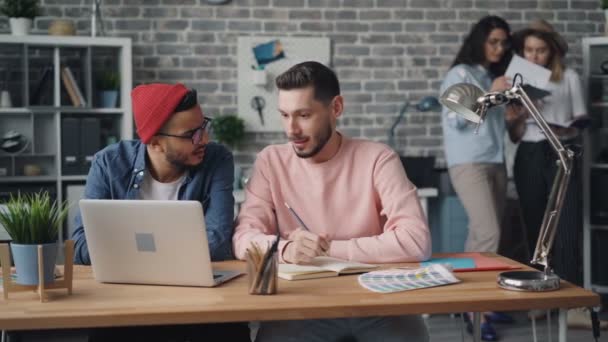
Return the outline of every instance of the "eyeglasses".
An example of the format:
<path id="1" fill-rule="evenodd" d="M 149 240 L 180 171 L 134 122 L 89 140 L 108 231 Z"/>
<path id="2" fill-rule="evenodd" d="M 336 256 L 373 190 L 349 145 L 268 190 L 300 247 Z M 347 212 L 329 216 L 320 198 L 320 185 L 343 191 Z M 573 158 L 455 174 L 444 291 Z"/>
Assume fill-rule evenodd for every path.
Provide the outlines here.
<path id="1" fill-rule="evenodd" d="M 488 40 L 485 42 L 493 48 L 498 48 L 496 47 L 500 46 L 504 49 L 507 50 L 511 47 L 511 43 L 509 40 L 491 39 L 492 40 Z"/>
<path id="2" fill-rule="evenodd" d="M 212 119 L 205 117 L 202 125 L 199 127 L 192 130 L 188 131 L 181 135 L 177 135 L 161 132 L 160 132 L 155 135 L 162 136 L 173 137 L 177 138 L 186 139 L 190 139 L 193 145 L 200 145 L 206 135 L 207 136 L 211 135 L 212 127 L 210 123 Z"/>

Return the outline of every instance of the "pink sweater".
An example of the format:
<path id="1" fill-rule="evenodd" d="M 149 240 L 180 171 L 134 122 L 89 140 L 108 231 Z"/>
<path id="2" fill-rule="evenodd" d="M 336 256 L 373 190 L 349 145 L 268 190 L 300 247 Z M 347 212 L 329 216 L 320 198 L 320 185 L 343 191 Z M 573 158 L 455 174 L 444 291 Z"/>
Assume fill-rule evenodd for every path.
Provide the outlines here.
<path id="1" fill-rule="evenodd" d="M 279 245 L 280 257 L 287 242 L 288 237 L 299 225 L 284 205 L 286 201 L 298 214 L 311 231 L 317 234 L 326 233 L 331 241 L 329 256 L 349 260 L 373 263 L 408 262 L 428 259 L 431 252 L 431 241 L 428 226 L 417 195 L 416 187 L 407 179 L 398 155 L 385 145 L 369 141 L 350 139 L 343 136 L 341 147 L 335 156 L 327 162 L 315 164 L 306 159 L 297 157 L 290 144 L 268 146 L 258 154 L 254 170 L 246 189 L 246 199 L 239 214 L 233 240 L 234 250 L 237 258 L 244 259 L 246 250 L 254 240 L 261 246 L 267 246 L 274 240 L 278 225 L 281 237 Z"/>

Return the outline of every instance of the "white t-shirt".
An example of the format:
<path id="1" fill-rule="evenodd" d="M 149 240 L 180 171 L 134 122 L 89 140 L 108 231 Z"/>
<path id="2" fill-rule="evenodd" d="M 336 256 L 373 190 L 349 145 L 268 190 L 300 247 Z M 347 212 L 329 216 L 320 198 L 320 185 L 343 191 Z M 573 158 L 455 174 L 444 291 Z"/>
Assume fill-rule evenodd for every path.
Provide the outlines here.
<path id="1" fill-rule="evenodd" d="M 141 199 L 146 200 L 178 200 L 179 190 L 182 184 L 185 179 L 185 174 L 174 182 L 167 183 L 163 183 L 158 181 L 151 176 L 149 172 L 146 172 L 143 180 L 141 184 L 140 193 Z"/>
<path id="2" fill-rule="evenodd" d="M 586 109 L 581 82 L 577 73 L 573 69 L 566 68 L 561 82 L 549 82 L 546 88 L 551 94 L 543 99 L 537 107 L 547 123 L 567 127 L 572 120 L 578 117 L 586 115 Z M 532 142 L 538 142 L 546 139 L 545 136 L 532 118 L 526 119 L 526 130 L 521 141 Z"/>

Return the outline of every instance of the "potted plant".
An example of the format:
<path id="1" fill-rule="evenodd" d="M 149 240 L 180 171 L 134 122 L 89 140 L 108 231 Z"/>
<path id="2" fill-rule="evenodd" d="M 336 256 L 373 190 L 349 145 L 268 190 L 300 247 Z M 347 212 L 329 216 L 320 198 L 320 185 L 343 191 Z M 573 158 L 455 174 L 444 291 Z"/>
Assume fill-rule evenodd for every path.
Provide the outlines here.
<path id="1" fill-rule="evenodd" d="M 216 140 L 221 143 L 234 147 L 243 139 L 245 130 L 245 125 L 243 119 L 235 115 L 225 115 L 214 118 L 211 122 L 213 131 L 213 135 Z"/>
<path id="2" fill-rule="evenodd" d="M 100 100 L 102 108 L 115 108 L 117 104 L 118 96 L 118 91 L 120 84 L 120 78 L 118 72 L 114 71 L 106 71 L 102 72 L 98 78 L 98 89 L 100 93 Z"/>
<path id="3" fill-rule="evenodd" d="M 12 34 L 18 36 L 27 35 L 32 27 L 32 21 L 39 14 L 38 0 L 3 0 L 0 4 L 0 13 L 6 15 L 9 19 Z"/>
<path id="4" fill-rule="evenodd" d="M 24 285 L 35 285 L 39 284 L 38 273 L 38 245 L 42 245 L 43 253 L 44 284 L 54 282 L 54 270 L 56 262 L 58 243 L 58 232 L 68 212 L 68 206 L 66 202 L 59 204 L 51 199 L 47 191 L 41 193 L 12 196 L 6 205 L 6 209 L 0 212 L 0 223 L 12 239 L 11 250 L 16 269 L 17 277 L 16 283 Z"/>

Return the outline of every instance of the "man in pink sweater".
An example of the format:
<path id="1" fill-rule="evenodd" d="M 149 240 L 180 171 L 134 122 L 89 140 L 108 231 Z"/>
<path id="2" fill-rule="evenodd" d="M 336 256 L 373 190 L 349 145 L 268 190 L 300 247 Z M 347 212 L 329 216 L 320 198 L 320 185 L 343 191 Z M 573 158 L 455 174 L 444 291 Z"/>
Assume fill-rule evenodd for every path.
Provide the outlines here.
<path id="1" fill-rule="evenodd" d="M 344 104 L 337 78 L 332 70 L 317 62 L 306 62 L 296 65 L 277 77 L 278 107 L 289 143 L 267 147 L 258 154 L 251 177 L 246 189 L 246 199 L 239 214 L 233 239 L 234 251 L 238 259 L 244 259 L 246 250 L 253 242 L 261 246 L 271 245 L 280 229 L 279 260 L 285 263 L 307 264 L 315 257 L 323 254 L 342 259 L 372 263 L 415 262 L 427 259 L 432 251 L 429 229 L 417 195 L 416 188 L 408 179 L 397 154 L 385 145 L 365 140 L 350 139 L 336 130 L 336 122 L 342 113 Z M 402 316 L 277 322 L 261 323 L 258 341 L 331 341 L 354 335 L 358 341 L 413 341 L 428 341 L 425 325 L 418 316 Z M 302 226 L 286 208 L 285 203 L 289 204 L 298 214 L 307 227 Z"/>

